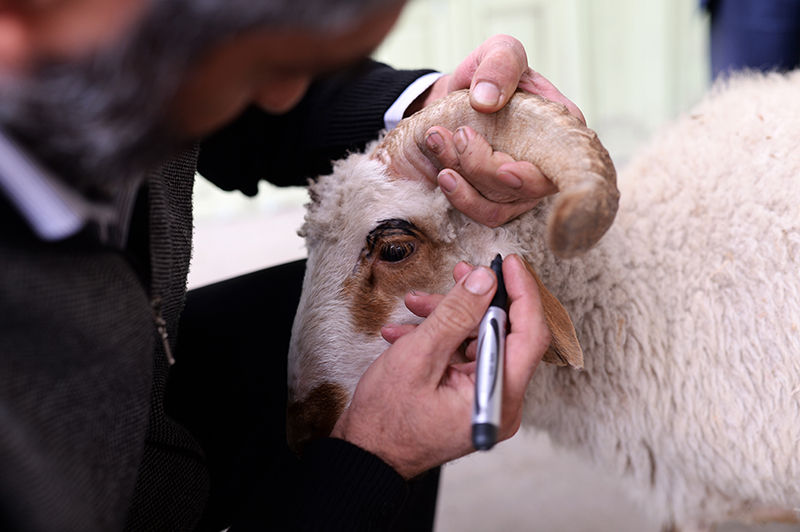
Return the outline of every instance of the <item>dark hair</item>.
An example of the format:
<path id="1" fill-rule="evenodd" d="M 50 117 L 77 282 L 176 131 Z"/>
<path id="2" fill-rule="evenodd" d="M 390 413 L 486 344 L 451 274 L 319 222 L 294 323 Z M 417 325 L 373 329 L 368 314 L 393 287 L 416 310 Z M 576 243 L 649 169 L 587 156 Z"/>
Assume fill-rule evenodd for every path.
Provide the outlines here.
<path id="1" fill-rule="evenodd" d="M 390 7 L 399 5 L 401 0 L 155 0 L 159 5 L 153 7 L 157 9 L 162 8 L 193 17 L 195 22 L 200 24 L 207 23 L 223 31 L 245 30 L 254 27 L 294 27 L 318 30 L 337 30 L 356 19 Z"/>
<path id="2" fill-rule="evenodd" d="M 353 22 L 376 12 L 403 4 L 406 0 L 153 0 L 152 9 L 143 22 L 139 32 L 140 39 L 161 47 L 167 53 L 192 58 L 218 42 L 240 33 L 257 28 L 288 28 L 307 29 L 322 32 L 334 32 Z M 176 31 L 176 24 L 180 24 L 180 31 Z"/>

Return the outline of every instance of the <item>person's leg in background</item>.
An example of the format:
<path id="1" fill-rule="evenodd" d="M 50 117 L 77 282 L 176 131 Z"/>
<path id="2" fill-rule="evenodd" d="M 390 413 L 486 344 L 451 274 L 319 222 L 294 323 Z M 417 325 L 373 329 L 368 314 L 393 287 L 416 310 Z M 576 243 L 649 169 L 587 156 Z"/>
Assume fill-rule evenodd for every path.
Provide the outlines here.
<path id="1" fill-rule="evenodd" d="M 276 530 L 285 529 L 283 510 L 292 502 L 280 498 L 290 495 L 297 462 L 286 443 L 287 356 L 292 324 L 301 289 L 306 261 L 297 261 L 193 290 L 188 293 L 177 340 L 176 363 L 171 371 L 167 404 L 169 413 L 191 431 L 206 452 L 211 474 L 211 495 L 200 529 L 216 532 L 229 525 L 233 515 L 237 515 L 235 530 L 265 527 Z M 397 530 L 432 530 L 439 474 L 437 469 L 414 482 Z M 260 498 L 271 485 L 274 495 L 267 500 L 252 500 L 252 494 Z"/>
<path id="2" fill-rule="evenodd" d="M 800 62 L 800 0 L 712 0 L 707 4 L 711 15 L 711 32 L 710 39 L 712 72 L 714 77 L 735 70 L 747 69 L 768 70 L 789 70 L 797 67 Z"/>

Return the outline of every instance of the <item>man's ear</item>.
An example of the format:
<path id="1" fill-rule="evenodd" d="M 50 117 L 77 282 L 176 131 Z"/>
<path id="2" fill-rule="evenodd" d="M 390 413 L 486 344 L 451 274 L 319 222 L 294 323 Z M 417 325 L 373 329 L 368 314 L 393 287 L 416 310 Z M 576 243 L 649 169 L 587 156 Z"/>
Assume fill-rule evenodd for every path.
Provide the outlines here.
<path id="1" fill-rule="evenodd" d="M 551 332 L 551 344 L 542 360 L 556 365 L 583 368 L 583 353 L 575 332 L 574 326 L 567 312 L 555 296 L 549 292 L 540 279 L 533 268 L 527 261 L 523 260 L 526 266 L 537 282 L 547 324 Z"/>
<path id="2" fill-rule="evenodd" d="M 33 54 L 32 34 L 33 30 L 30 14 L 20 3 L 13 0 L 0 0 L 0 73 L 14 73 L 24 70 L 28 65 Z"/>

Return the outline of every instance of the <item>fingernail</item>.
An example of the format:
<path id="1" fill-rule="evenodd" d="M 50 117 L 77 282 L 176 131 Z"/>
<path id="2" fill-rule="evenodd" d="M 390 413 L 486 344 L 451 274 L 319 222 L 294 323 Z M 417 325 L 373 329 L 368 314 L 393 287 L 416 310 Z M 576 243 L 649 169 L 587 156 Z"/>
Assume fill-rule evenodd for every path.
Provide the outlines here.
<path id="1" fill-rule="evenodd" d="M 521 178 L 514 174 L 507 171 L 497 175 L 506 185 L 512 188 L 521 188 L 523 184 Z"/>
<path id="2" fill-rule="evenodd" d="M 472 271 L 465 280 L 464 287 L 470 292 L 476 295 L 485 295 L 493 286 L 495 281 L 494 277 L 486 267 L 479 267 Z"/>
<path id="3" fill-rule="evenodd" d="M 420 290 L 413 290 L 409 292 L 409 295 L 413 297 L 424 297 L 429 295 L 428 293 Z"/>
<path id="4" fill-rule="evenodd" d="M 444 143 L 441 135 L 437 132 L 431 132 L 426 138 L 426 145 L 433 153 L 438 154 L 442 152 Z"/>
<path id="5" fill-rule="evenodd" d="M 459 153 L 463 153 L 466 149 L 469 141 L 466 131 L 462 128 L 458 128 L 455 133 L 453 138 L 456 149 Z"/>
<path id="6" fill-rule="evenodd" d="M 472 95 L 475 101 L 481 105 L 493 107 L 498 104 L 500 97 L 500 92 L 497 86 L 489 82 L 484 81 L 478 83 L 472 90 Z"/>
<path id="7" fill-rule="evenodd" d="M 525 264 L 521 258 L 516 254 L 511 254 L 507 256 L 506 256 L 505 260 L 511 260 L 511 261 L 516 263 L 517 267 L 525 268 Z"/>
<path id="8" fill-rule="evenodd" d="M 451 193 L 455 190 L 457 186 L 457 182 L 454 176 L 448 172 L 444 171 L 438 175 L 438 184 L 442 189 L 445 193 Z"/>

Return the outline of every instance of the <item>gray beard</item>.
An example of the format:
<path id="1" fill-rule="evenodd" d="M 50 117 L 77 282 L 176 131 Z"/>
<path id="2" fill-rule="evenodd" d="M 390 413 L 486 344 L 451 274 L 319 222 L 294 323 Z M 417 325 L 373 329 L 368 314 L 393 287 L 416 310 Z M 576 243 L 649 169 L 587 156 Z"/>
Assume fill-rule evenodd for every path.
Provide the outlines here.
<path id="1" fill-rule="evenodd" d="M 0 77 L 0 128 L 68 185 L 88 195 L 109 196 L 123 181 L 141 178 L 183 146 L 169 130 L 165 121 L 167 106 L 175 94 L 182 75 L 195 58 L 218 42 L 255 27 L 286 26 L 333 28 L 351 19 L 366 8 L 387 5 L 397 0 L 307 0 L 272 0 L 268 2 L 247 0 L 157 0 L 138 26 L 119 42 L 89 58 L 56 62 L 40 66 L 25 79 Z"/>
<path id="2" fill-rule="evenodd" d="M 398 0 L 307 0 L 272 0 L 268 2 L 247 0 L 157 0 L 138 26 L 119 42 L 87 59 L 56 62 L 41 66 L 25 79 L 0 77 L 0 128 L 68 185 L 88 195 L 109 196 L 124 181 L 141 178 L 183 146 L 169 130 L 165 121 L 167 106 L 174 96 L 183 73 L 195 58 L 218 42 L 255 27 L 285 27 L 291 24 L 308 28 L 335 28 L 364 11 L 391 4 Z"/>
<path id="3" fill-rule="evenodd" d="M 45 65 L 24 79 L 0 79 L 0 128 L 11 136 L 42 164 L 71 187 L 90 197 L 107 198 L 124 182 L 141 179 L 147 172 L 177 150 L 179 143 L 167 132 L 163 118 L 166 104 L 174 92 L 178 79 L 176 75 L 182 65 L 166 65 L 163 57 L 151 59 L 141 54 L 127 53 L 123 51 L 85 60 Z"/>

